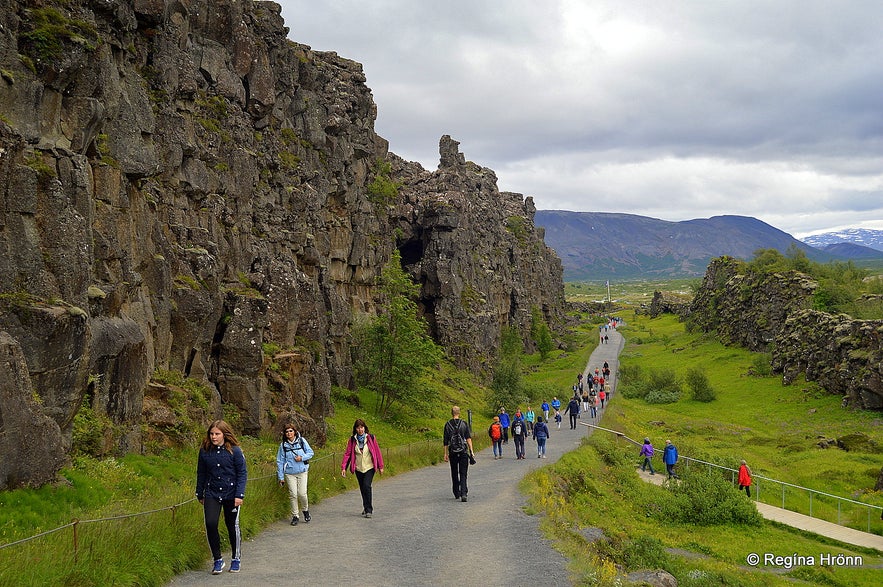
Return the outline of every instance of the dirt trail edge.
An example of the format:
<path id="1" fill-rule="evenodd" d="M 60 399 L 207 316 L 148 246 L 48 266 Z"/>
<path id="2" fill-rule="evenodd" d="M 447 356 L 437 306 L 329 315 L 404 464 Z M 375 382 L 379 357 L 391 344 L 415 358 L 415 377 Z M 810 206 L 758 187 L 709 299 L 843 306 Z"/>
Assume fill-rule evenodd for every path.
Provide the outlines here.
<path id="1" fill-rule="evenodd" d="M 530 470 L 556 462 L 561 455 L 575 448 L 591 429 L 581 425 L 570 431 L 566 416 L 559 431 L 552 422 L 546 460 L 536 458 L 536 442 L 528 439 L 525 460 L 515 460 L 513 442 L 504 445 L 504 459 L 494 460 L 490 447 L 476 455 L 477 463 L 469 468 L 469 501 L 464 503 L 452 497 L 449 466 L 444 463 L 386 478 L 376 475 L 374 483 L 374 518 L 361 518 L 361 499 L 353 478 L 351 491 L 325 499 L 311 507 L 312 522 L 291 527 L 287 520 L 274 524 L 242 546 L 242 572 L 212 576 L 207 561 L 204 570 L 183 573 L 172 580 L 168 587 L 203 586 L 280 585 L 294 581 L 311 585 L 457 585 L 505 586 L 530 584 L 557 585 L 571 584 L 566 561 L 538 531 L 539 517 L 524 514 L 525 498 L 518 490 L 518 483 Z M 607 361 L 611 370 L 610 386 L 615 390 L 618 354 L 624 343 L 618 331 L 608 330 L 609 343 L 598 345 L 586 367 L 586 375 Z M 485 434 L 488 422 L 474 421 L 474 435 Z M 570 390 L 550 390 L 549 401 L 554 392 L 565 403 Z M 242 516 L 248 516 L 246 499 Z"/>

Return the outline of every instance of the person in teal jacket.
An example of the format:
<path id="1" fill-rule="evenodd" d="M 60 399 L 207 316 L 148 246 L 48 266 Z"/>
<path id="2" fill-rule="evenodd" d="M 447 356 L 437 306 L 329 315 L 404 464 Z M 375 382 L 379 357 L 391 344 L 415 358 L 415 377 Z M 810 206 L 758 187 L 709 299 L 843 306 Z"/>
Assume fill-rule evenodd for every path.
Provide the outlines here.
<path id="1" fill-rule="evenodd" d="M 314 455 L 314 451 L 299 432 L 293 422 L 288 422 L 283 429 L 282 441 L 277 451 L 276 461 L 277 467 L 277 476 L 280 486 L 287 484 L 291 507 L 291 525 L 297 525 L 299 521 L 299 514 L 302 509 L 304 523 L 311 522 L 307 490 L 309 462 Z"/>

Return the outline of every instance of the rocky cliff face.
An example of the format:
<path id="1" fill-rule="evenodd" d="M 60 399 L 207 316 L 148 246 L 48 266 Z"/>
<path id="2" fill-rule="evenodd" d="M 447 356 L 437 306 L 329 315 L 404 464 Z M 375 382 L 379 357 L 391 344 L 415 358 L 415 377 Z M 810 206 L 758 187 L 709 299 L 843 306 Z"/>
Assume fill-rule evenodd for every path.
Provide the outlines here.
<path id="1" fill-rule="evenodd" d="M 0 394 L 0 438 L 8 438 L 12 421 L 37 424 L 45 445 L 69 451 L 75 415 L 85 409 L 111 420 L 113 433 L 103 441 L 105 452 L 143 450 L 142 422 L 175 427 L 174 410 L 159 405 L 171 395 L 166 385 L 150 381 L 159 372 L 175 372 L 210 389 L 203 417 L 233 416 L 242 432 L 254 433 L 290 416 L 321 442 L 332 385 L 351 386 L 350 328 L 355 312 L 374 312 L 376 276 L 396 246 L 422 287 L 421 302 L 435 336 L 462 365 L 477 369 L 492 355 L 503 323 L 529 331 L 531 308 L 538 307 L 554 329 L 564 313 L 561 265 L 533 224 L 533 201 L 497 191 L 494 172 L 466 162 L 451 139 L 442 139 L 440 170 L 430 173 L 389 153 L 387 142 L 373 131 L 376 110 L 360 64 L 289 41 L 278 4 L 245 0 L 135 0 L 32 2 L 0 0 L 0 333 L 9 356 L 23 356 L 28 369 L 12 359 L 0 365 L 0 382 L 18 382 Z M 26 468 L 2 459 L 0 487 L 36 480 Z M 400 192 L 390 201 L 375 197 L 370 188 L 385 166 Z"/>
<path id="2" fill-rule="evenodd" d="M 773 371 L 782 372 L 784 383 L 789 384 L 802 373 L 807 381 L 815 381 L 828 392 L 844 396 L 844 405 L 876 410 L 883 409 L 883 320 L 857 320 L 845 315 L 833 315 L 811 309 L 813 294 L 818 285 L 813 279 L 799 272 L 792 272 L 761 275 L 748 271 L 744 264 L 732 258 L 723 257 L 713 260 L 709 266 L 702 284 L 690 307 L 689 325 L 707 332 L 715 330 L 725 344 L 738 344 L 755 351 L 771 351 Z"/>

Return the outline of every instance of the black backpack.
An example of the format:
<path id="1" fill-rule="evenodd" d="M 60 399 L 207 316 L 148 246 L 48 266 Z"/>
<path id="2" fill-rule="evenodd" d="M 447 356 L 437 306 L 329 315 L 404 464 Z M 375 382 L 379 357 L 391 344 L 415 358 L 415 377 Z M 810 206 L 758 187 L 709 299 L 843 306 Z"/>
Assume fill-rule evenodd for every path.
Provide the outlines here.
<path id="1" fill-rule="evenodd" d="M 467 449 L 467 445 L 464 438 L 460 432 L 462 424 L 462 420 L 455 420 L 453 419 L 447 423 L 450 425 L 451 432 L 448 444 L 449 452 L 452 453 L 464 453 Z M 452 422 L 457 421 L 456 428 Z"/>

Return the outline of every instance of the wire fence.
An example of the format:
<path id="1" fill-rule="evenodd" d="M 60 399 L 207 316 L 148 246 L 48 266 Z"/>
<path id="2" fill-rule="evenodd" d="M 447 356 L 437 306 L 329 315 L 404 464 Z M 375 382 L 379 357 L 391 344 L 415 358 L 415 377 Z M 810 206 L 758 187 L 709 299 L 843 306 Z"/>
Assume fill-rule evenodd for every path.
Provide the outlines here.
<path id="1" fill-rule="evenodd" d="M 883 507 L 789 483 L 757 474 L 752 474 L 752 484 L 755 488 L 755 500 L 785 509 L 848 527 L 862 526 L 865 532 L 879 534 L 883 533 L 883 523 L 874 526 L 873 522 L 880 520 Z M 712 470 L 717 470 L 736 485 L 739 470 L 679 454 L 679 461 L 684 461 L 686 469 L 692 466 L 702 466 Z M 620 432 L 599 426 L 583 423 L 583 425 L 611 433 L 624 440 L 638 446 L 642 444 Z M 769 502 L 776 499 L 776 503 Z"/>
<path id="2" fill-rule="evenodd" d="M 75 556 L 79 548 L 79 530 L 82 525 L 94 524 L 151 515 L 164 512 L 171 512 L 173 524 L 178 510 L 183 507 L 198 501 L 195 497 L 159 508 L 90 519 L 74 519 L 63 525 L 24 538 L 0 545 L 1 550 L 24 544 L 71 528 L 72 549 Z M 412 457 L 424 452 L 432 446 L 440 449 L 441 439 L 430 439 L 424 441 L 402 445 L 381 448 L 385 461 L 394 461 Z M 342 452 L 333 451 L 310 460 L 310 477 L 332 475 L 339 472 L 339 465 L 343 456 Z M 248 478 L 248 484 L 269 479 L 277 480 L 276 472 Z"/>

